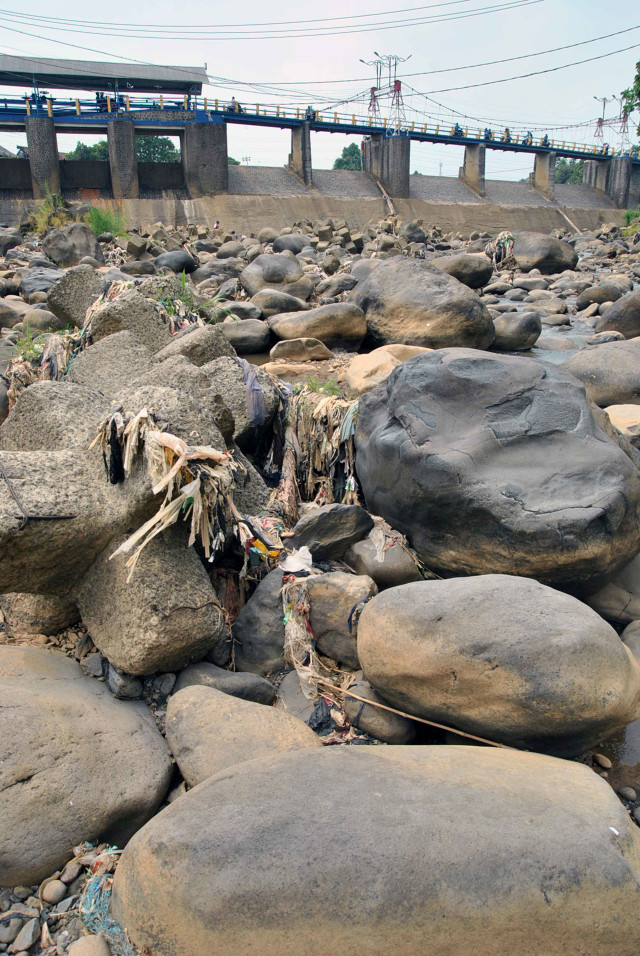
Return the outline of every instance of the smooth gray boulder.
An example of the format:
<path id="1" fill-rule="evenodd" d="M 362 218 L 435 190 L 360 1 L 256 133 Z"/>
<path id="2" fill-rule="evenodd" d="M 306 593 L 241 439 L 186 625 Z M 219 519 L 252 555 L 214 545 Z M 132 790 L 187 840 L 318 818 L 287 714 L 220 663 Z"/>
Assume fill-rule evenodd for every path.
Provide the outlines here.
<path id="1" fill-rule="evenodd" d="M 534 269 L 539 269 L 543 275 L 552 274 L 574 269 L 578 261 L 578 254 L 571 245 L 549 235 L 528 231 L 515 233 L 514 240 L 513 255 L 519 268 L 524 272 L 529 272 Z"/>
<path id="2" fill-rule="evenodd" d="M 640 619 L 640 555 L 636 555 L 630 562 L 620 569 L 599 589 L 585 598 L 586 603 L 607 620 L 613 621 L 619 624 L 625 624 Z"/>
<path id="3" fill-rule="evenodd" d="M 180 672 L 175 685 L 174 693 L 191 686 L 203 686 L 210 687 L 223 693 L 246 700 L 265 705 L 272 705 L 276 698 L 276 690 L 270 682 L 255 674 L 226 670 L 206 661 L 190 665 Z"/>
<path id="4" fill-rule="evenodd" d="M 599 318 L 595 330 L 596 334 L 608 331 L 616 331 L 622 333 L 627 340 L 640 336 L 640 291 L 634 291 L 621 296 L 608 307 L 604 315 Z"/>
<path id="5" fill-rule="evenodd" d="M 0 802 L 3 836 L 0 845 L 0 886 L 30 885 L 38 883 L 73 857 L 73 847 L 84 841 L 103 840 L 121 846 L 155 813 L 168 788 L 172 766 L 167 746 L 145 707 L 114 700 L 105 685 L 85 676 L 77 663 L 62 654 L 27 647 L 0 646 L 0 735 L 2 755 Z"/>
<path id="6" fill-rule="evenodd" d="M 297 750 L 322 747 L 322 741 L 303 721 L 278 709 L 232 696 L 211 687 L 201 685 L 184 688 L 171 697 L 167 706 L 166 728 L 167 740 L 181 772 L 189 786 L 194 787 L 215 774 L 244 762 Z"/>
<path id="7" fill-rule="evenodd" d="M 233 626 L 233 639 L 235 647 L 235 662 L 237 671 L 247 671 L 263 676 L 281 670 L 285 667 L 284 654 L 284 640 L 285 636 L 283 620 L 284 614 L 280 593 L 282 588 L 282 571 L 275 569 L 265 576 L 248 601 L 240 611 Z"/>
<path id="8" fill-rule="evenodd" d="M 493 263 L 483 254 L 460 253 L 453 255 L 447 255 L 430 260 L 432 265 L 461 282 L 470 288 L 475 289 L 481 288 L 489 282 L 493 273 Z"/>
<path id="9" fill-rule="evenodd" d="M 308 303 L 288 293 L 277 289 L 267 288 L 263 288 L 252 296 L 251 302 L 260 309 L 264 319 L 280 313 L 303 311 L 311 309 Z"/>
<path id="10" fill-rule="evenodd" d="M 192 325 L 173 336 L 172 341 L 153 356 L 154 363 L 162 362 L 177 355 L 184 355 L 192 365 L 200 367 L 222 356 L 228 356 L 233 357 L 235 350 L 223 333 L 221 327 L 217 325 L 209 325 L 203 326 Z"/>
<path id="11" fill-rule="evenodd" d="M 489 348 L 494 338 L 494 327 L 489 313 L 477 295 L 460 282 L 425 261 L 398 257 L 383 261 L 367 277 L 360 281 L 350 295 L 350 300 L 364 310 L 368 332 L 367 339 L 370 345 L 376 346 L 392 343 L 415 345 L 437 349 L 452 346 L 464 346 L 481 349 Z"/>
<path id="12" fill-rule="evenodd" d="M 224 321 L 219 327 L 223 336 L 228 340 L 237 354 L 244 355 L 256 354 L 268 351 L 271 339 L 271 335 L 269 327 L 265 321 L 257 319 L 250 319 L 242 320 L 230 318 Z"/>
<path id="13" fill-rule="evenodd" d="M 287 548 L 293 551 L 304 546 L 308 547 L 315 561 L 341 560 L 350 546 L 368 535 L 373 527 L 373 521 L 370 515 L 362 508 L 356 505 L 347 505 L 335 503 L 311 510 L 298 521 L 294 527 L 291 535 L 287 540 Z"/>
<path id="14" fill-rule="evenodd" d="M 339 571 L 309 577 L 306 582 L 310 605 L 309 621 L 314 634 L 317 648 L 323 654 L 343 665 L 348 669 L 355 671 L 360 667 L 357 650 L 357 616 L 353 616 L 354 608 L 372 598 L 377 592 L 377 588 L 373 580 L 365 575 L 355 575 Z"/>
<path id="15" fill-rule="evenodd" d="M 578 755 L 640 716 L 640 663 L 630 654 L 610 625 L 580 601 L 531 579 L 505 575 L 480 575 L 473 577 L 421 582 L 387 590 L 364 606 L 358 627 L 358 653 L 365 678 L 391 705 L 411 715 L 446 724 L 490 740 L 567 757 Z"/>
<path id="16" fill-rule="evenodd" d="M 608 342 L 582 349 L 564 363 L 565 369 L 582 382 L 589 398 L 602 408 L 614 404 L 640 404 L 640 340 Z"/>
<path id="17" fill-rule="evenodd" d="M 300 311 L 275 315 L 268 319 L 268 325 L 272 332 L 281 340 L 307 338 L 314 338 L 324 343 L 329 349 L 338 348 L 347 351 L 357 351 L 367 333 L 367 325 L 364 314 L 358 306 L 349 302 L 338 302 L 317 307 L 305 312 Z"/>
<path id="18" fill-rule="evenodd" d="M 360 398 L 356 439 L 356 469 L 368 509 L 405 534 L 427 568 L 441 574 L 517 573 L 561 586 L 587 587 L 629 561 L 640 549 L 640 477 L 637 469 L 615 441 L 598 428 L 583 386 L 562 368 L 548 366 L 520 357 L 462 349 L 450 349 L 421 354 L 394 368 L 386 382 Z"/>
<path id="19" fill-rule="evenodd" d="M 301 264 L 295 259 L 280 254 L 274 255 L 263 254 L 258 257 L 244 269 L 240 277 L 241 282 L 250 297 L 264 289 L 285 292 L 296 297 L 296 293 L 291 291 L 288 286 L 294 286 L 301 280 L 303 273 Z"/>
<path id="20" fill-rule="evenodd" d="M 640 834 L 609 785 L 585 766 L 533 754 L 507 752 L 489 748 L 427 747 L 333 747 L 301 751 L 249 762 L 223 771 L 173 803 L 137 834 L 125 849 L 114 878 L 112 912 L 138 947 L 146 947 L 157 956 L 202 956 L 206 953 L 248 954 L 257 950 L 289 956 L 321 956 L 329 950 L 344 953 L 517 954 L 634 954 L 637 949 Z"/>
<path id="21" fill-rule="evenodd" d="M 344 710 L 351 726 L 389 745 L 404 745 L 413 743 L 416 738 L 416 722 L 384 708 L 390 707 L 389 703 L 374 690 L 367 681 L 359 680 L 350 685 L 344 697 Z M 371 704 L 364 703 L 371 700 Z"/>
<path id="22" fill-rule="evenodd" d="M 519 313 L 504 314 L 493 318 L 495 338 L 491 348 L 495 350 L 512 351 L 524 351 L 533 347 L 542 333 L 542 322 L 540 316 L 535 312 L 524 311 Z"/>

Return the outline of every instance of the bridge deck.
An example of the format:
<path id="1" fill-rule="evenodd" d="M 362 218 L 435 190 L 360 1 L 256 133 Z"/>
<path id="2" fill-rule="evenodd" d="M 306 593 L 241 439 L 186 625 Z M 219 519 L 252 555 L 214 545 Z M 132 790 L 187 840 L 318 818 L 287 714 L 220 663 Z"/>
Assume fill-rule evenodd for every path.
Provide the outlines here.
<path id="1" fill-rule="evenodd" d="M 304 114 L 299 110 L 284 110 L 279 107 L 244 107 L 242 112 L 231 112 L 216 101 L 212 105 L 205 99 L 203 105 L 186 94 L 182 99 L 148 98 L 142 101 L 121 95 L 117 105 L 115 97 L 108 96 L 102 101 L 42 99 L 37 103 L 30 98 L 0 97 L 0 131 L 23 129 L 27 115 L 51 116 L 59 132 L 76 133 L 105 132 L 109 122 L 117 117 L 133 122 L 139 133 L 179 134 L 188 122 L 195 120 L 286 129 L 298 128 L 304 121 Z M 310 124 L 312 131 L 338 133 L 360 136 L 379 135 L 401 135 L 417 142 L 463 146 L 483 144 L 486 148 L 506 152 L 540 153 L 553 151 L 559 156 L 577 159 L 597 159 L 609 160 L 616 154 L 611 150 L 607 153 L 591 145 L 537 138 L 530 143 L 525 132 L 514 134 L 512 141 L 504 141 L 497 132 L 492 139 L 485 139 L 482 129 L 467 129 L 457 132 L 452 128 L 413 123 L 396 132 L 392 131 L 384 120 L 381 125 L 372 125 L 371 118 L 334 112 L 329 114 L 317 114 Z M 632 163 L 640 165 L 640 157 L 635 153 L 631 155 Z"/>

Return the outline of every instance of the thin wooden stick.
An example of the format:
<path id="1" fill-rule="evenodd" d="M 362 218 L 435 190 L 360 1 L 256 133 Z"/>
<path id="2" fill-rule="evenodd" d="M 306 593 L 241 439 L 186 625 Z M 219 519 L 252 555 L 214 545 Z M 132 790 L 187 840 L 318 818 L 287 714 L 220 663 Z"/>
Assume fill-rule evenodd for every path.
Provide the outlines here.
<path id="1" fill-rule="evenodd" d="M 315 678 L 316 682 L 337 692 L 362 702 L 412 720 L 474 740 L 484 744 L 503 749 L 518 750 L 505 744 L 489 740 L 460 730 L 455 728 L 409 714 L 383 704 L 367 699 L 348 690 L 344 690 L 320 678 Z"/>

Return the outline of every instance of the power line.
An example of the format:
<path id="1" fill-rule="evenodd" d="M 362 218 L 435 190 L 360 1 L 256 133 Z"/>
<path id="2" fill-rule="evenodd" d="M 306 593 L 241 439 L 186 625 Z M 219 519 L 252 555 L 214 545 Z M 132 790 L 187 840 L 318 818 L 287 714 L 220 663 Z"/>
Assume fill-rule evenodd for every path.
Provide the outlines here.
<path id="1" fill-rule="evenodd" d="M 107 24 L 103 30 L 101 24 L 90 30 L 66 26 L 57 27 L 41 23 L 36 24 L 41 29 L 118 38 L 150 39 L 192 41 L 214 40 L 235 41 L 294 39 L 341 36 L 426 25 L 431 25 L 503 12 L 543 2 L 545 0 L 508 0 L 510 2 L 472 9 L 471 11 L 437 15 L 422 18 L 388 21 L 377 24 L 336 30 L 330 27 L 322 27 L 312 32 L 298 32 L 295 27 L 287 32 L 262 31 L 259 35 L 253 31 L 231 34 L 218 29 L 212 34 L 207 34 L 200 31 L 195 35 L 183 35 L 171 34 L 161 35 L 151 34 L 147 31 L 140 33 L 110 30 Z M 3 27 L 7 30 L 42 39 L 58 42 L 50 38 L 9 27 L 6 22 L 24 26 L 25 20 L 18 15 L 4 14 Z M 67 42 L 66 45 L 82 49 L 91 49 Z M 32 21 L 25 21 L 30 26 Z"/>

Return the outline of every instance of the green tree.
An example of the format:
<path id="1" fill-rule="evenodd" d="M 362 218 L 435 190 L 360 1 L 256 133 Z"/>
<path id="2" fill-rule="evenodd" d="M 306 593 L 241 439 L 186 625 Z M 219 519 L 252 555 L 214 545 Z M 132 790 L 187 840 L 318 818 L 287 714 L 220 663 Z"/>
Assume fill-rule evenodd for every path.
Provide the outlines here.
<path id="1" fill-rule="evenodd" d="M 628 116 L 633 112 L 640 109 L 640 60 L 636 65 L 636 72 L 632 86 L 621 92 L 623 103 L 622 107 L 624 115 Z M 637 132 L 640 137 L 640 123 L 637 128 Z"/>
<path id="2" fill-rule="evenodd" d="M 557 160 L 555 167 L 555 179 L 556 183 L 581 184 L 583 180 L 583 168 L 584 164 L 583 160 L 569 159 L 562 157 Z"/>
<path id="3" fill-rule="evenodd" d="M 108 161 L 108 143 L 106 139 L 90 145 L 78 141 L 74 149 L 65 155 L 65 159 L 70 160 L 93 160 Z"/>
<path id="4" fill-rule="evenodd" d="M 180 154 L 169 137 L 149 136 L 136 136 L 136 148 L 137 158 L 139 162 L 150 162 L 163 163 L 180 162 Z"/>
<path id="5" fill-rule="evenodd" d="M 169 137 L 147 136 L 136 136 L 136 154 L 139 162 L 156 162 L 163 163 L 180 161 L 180 154 Z M 69 160 L 93 160 L 108 161 L 109 157 L 108 150 L 108 142 L 105 138 L 91 145 L 84 144 L 79 141 L 71 152 L 67 153 L 65 158 Z"/>
<path id="6" fill-rule="evenodd" d="M 230 156 L 228 156 L 228 165 L 240 165 L 240 162 L 234 158 Z"/>
<path id="7" fill-rule="evenodd" d="M 343 148 L 342 155 L 335 160 L 333 168 L 337 169 L 362 170 L 361 154 L 359 146 L 353 143 Z"/>

